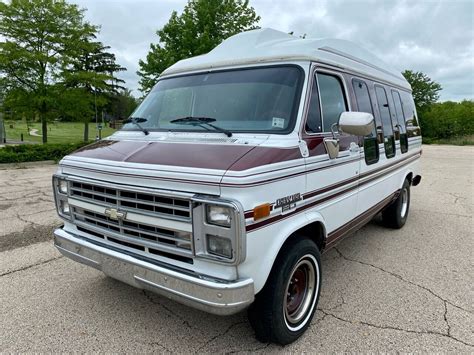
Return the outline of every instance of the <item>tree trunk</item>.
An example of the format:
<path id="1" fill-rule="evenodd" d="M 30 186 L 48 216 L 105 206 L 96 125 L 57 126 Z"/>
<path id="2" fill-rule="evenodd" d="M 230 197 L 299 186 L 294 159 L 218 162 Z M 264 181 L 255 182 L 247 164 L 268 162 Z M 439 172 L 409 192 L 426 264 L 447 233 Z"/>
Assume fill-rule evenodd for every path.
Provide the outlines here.
<path id="1" fill-rule="evenodd" d="M 44 113 L 40 113 L 42 128 L 42 140 L 43 144 L 47 143 L 47 133 L 48 135 L 47 128 L 47 122 L 46 117 Z"/>
<path id="2" fill-rule="evenodd" d="M 85 122 L 84 123 L 84 142 L 88 142 L 89 140 L 89 122 L 87 121 Z"/>
<path id="3" fill-rule="evenodd" d="M 46 144 L 48 139 L 47 122 L 47 107 L 45 102 L 43 100 L 40 107 L 38 114 L 39 113 L 40 118 L 42 127 L 42 143 L 45 144 Z"/>

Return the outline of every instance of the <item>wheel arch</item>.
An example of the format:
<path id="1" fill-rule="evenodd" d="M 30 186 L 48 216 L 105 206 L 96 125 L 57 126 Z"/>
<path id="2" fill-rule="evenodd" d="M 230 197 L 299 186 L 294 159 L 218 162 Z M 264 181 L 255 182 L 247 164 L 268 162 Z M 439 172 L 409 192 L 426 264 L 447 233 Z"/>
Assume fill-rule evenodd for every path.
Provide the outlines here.
<path id="1" fill-rule="evenodd" d="M 242 264 L 241 271 L 254 277 L 255 287 L 255 292 L 258 293 L 264 286 L 267 281 L 272 269 L 279 254 L 284 251 L 287 245 L 300 236 L 304 235 L 311 239 L 318 247 L 321 252 L 324 249 L 326 241 L 326 224 L 321 214 L 317 212 L 309 212 L 293 217 L 291 225 L 284 222 L 278 223 L 278 236 L 273 234 L 270 242 L 266 244 L 266 253 L 269 256 L 262 259 L 260 256 L 258 259 L 258 265 L 255 256 L 252 262 Z M 253 272 L 257 266 L 259 271 L 257 275 Z M 275 233 L 276 229 L 271 232 L 261 232 L 267 234 Z"/>

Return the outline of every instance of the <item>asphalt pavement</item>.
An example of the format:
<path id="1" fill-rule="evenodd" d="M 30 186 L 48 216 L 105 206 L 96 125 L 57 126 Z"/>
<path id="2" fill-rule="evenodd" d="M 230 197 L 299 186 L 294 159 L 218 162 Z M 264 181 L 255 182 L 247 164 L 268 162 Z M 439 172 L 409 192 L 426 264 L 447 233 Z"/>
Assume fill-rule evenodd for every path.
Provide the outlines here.
<path id="1" fill-rule="evenodd" d="M 474 251 L 473 204 L 474 147 L 423 146 L 422 164 L 423 176 L 421 184 L 413 188 L 409 219 L 402 230 L 391 230 L 383 228 L 377 218 L 324 255 L 322 261 L 324 281 L 318 309 L 309 329 L 297 342 L 285 347 L 259 343 L 255 339 L 244 312 L 230 317 L 219 317 L 191 309 L 150 293 L 139 290 L 109 278 L 97 271 L 62 257 L 52 246 L 51 232 L 60 222 L 55 213 L 51 187 L 51 176 L 57 167 L 53 165 L 34 166 L 22 169 L 0 167 L 0 352 L 227 352 L 389 352 L 441 352 L 474 353 Z"/>

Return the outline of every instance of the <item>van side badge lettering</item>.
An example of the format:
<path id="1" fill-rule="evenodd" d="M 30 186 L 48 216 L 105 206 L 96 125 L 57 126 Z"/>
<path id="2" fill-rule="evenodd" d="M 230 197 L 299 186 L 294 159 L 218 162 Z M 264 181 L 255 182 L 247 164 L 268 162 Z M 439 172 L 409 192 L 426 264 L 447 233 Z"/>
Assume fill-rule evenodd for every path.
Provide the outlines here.
<path id="1" fill-rule="evenodd" d="M 280 207 L 282 208 L 282 212 L 285 212 L 291 209 L 296 207 L 296 202 L 302 200 L 301 193 L 297 193 L 292 195 L 287 196 L 277 199 L 275 204 L 275 208 L 279 208 Z"/>

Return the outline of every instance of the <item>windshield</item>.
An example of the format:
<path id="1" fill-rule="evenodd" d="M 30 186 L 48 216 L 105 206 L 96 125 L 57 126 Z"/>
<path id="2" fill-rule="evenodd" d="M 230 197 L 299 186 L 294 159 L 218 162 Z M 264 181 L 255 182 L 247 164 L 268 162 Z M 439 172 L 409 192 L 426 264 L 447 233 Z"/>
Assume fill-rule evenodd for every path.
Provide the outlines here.
<path id="1" fill-rule="evenodd" d="M 303 73 L 301 69 L 295 66 L 280 66 L 259 68 L 223 71 L 183 76 L 160 80 L 155 87 L 131 116 L 140 120 L 140 124 L 144 129 L 152 131 L 217 131 L 205 124 L 200 124 L 195 120 L 212 119 L 213 125 L 230 132 L 258 132 L 287 133 L 293 128 L 302 84 Z M 123 130 L 138 130 L 137 126 L 131 122 L 123 126 Z"/>

